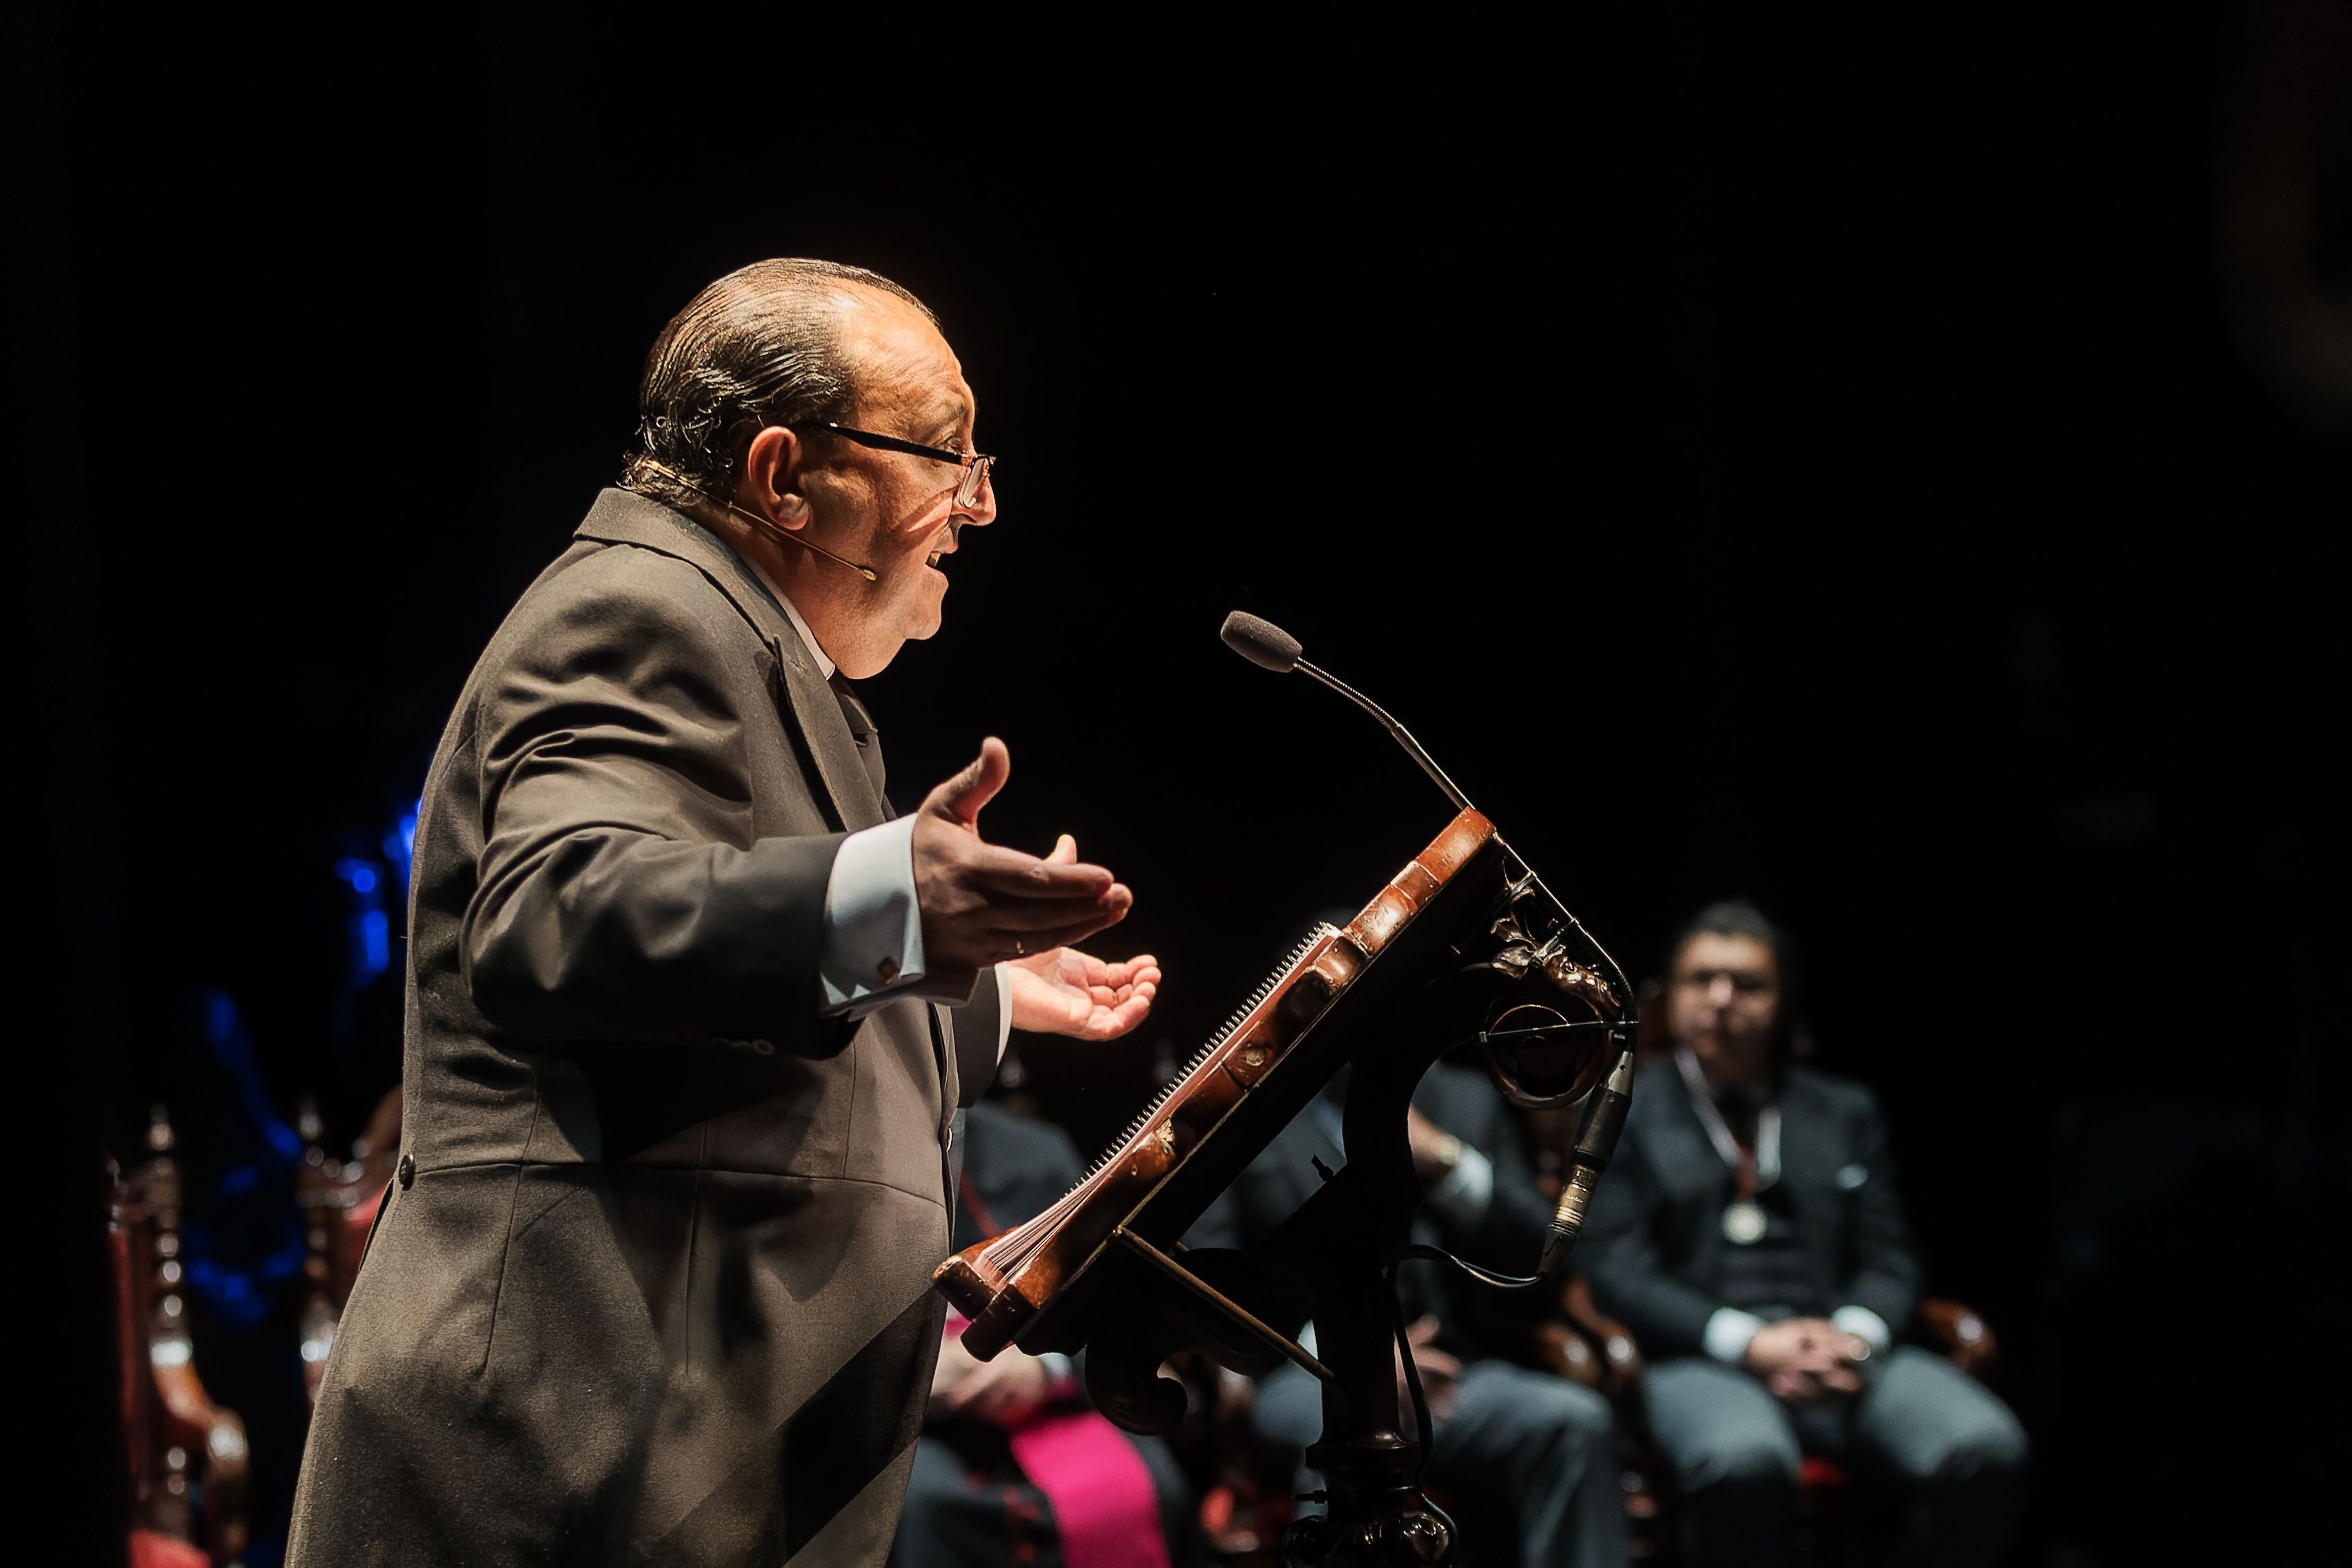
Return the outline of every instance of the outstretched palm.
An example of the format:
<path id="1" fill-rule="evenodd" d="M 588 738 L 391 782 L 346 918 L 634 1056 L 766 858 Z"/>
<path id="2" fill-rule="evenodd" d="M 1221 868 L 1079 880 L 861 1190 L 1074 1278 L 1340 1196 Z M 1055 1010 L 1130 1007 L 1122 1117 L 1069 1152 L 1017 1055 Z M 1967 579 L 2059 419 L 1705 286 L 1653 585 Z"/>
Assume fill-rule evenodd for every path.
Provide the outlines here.
<path id="1" fill-rule="evenodd" d="M 1161 976 L 1156 959 L 1147 954 L 1110 963 L 1070 947 L 1061 947 L 1006 963 L 1013 1027 L 1096 1041 L 1114 1039 L 1129 1032 L 1147 1016 Z"/>

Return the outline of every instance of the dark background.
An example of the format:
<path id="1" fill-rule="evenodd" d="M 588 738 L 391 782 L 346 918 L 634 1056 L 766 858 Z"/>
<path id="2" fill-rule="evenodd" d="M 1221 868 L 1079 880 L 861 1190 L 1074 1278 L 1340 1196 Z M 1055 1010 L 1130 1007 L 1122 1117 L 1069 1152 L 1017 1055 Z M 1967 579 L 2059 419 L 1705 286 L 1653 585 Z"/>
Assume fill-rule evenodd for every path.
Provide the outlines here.
<path id="1" fill-rule="evenodd" d="M 2038 1451 L 2028 1562 L 2158 1562 L 2189 1540 L 2284 1541 L 2335 1469 L 2310 1384 L 2341 1325 L 2310 1277 L 2343 1231 L 2343 1068 L 2319 1035 L 2340 983 L 2339 812 L 2320 754 L 2342 731 L 2339 533 L 2352 509 L 2352 171 L 2342 16 L 2286 4 L 2095 21 L 1878 18 L 1864 31 L 1662 8 L 1612 33 L 1464 33 L 1274 55 L 1265 38 L 1192 35 L 1003 52 L 909 26 L 842 44 L 545 37 L 495 21 L 436 41 L 126 37 L 99 22 L 28 22 L 16 54 L 25 382 L 15 573 L 32 633 L 19 676 L 17 767 L 42 775 L 36 921 L 64 943 L 31 990 L 60 1009 L 28 1064 L 75 1253 L 97 1142 L 122 1150 L 169 1100 L 200 1184 L 254 1120 L 196 1018 L 207 990 L 234 1000 L 275 1116 L 318 1091 L 339 1146 L 397 1068 L 371 1001 L 351 994 L 352 891 L 334 862 L 379 854 L 475 653 L 620 463 L 645 348 L 702 282 L 761 256 L 819 255 L 877 268 L 931 303 L 979 392 L 1003 516 L 955 558 L 945 631 L 868 684 L 902 803 L 1002 734 L 1016 764 L 986 830 L 1039 849 L 1062 829 L 1136 888 L 1136 915 L 1100 946 L 1157 952 L 1169 983 L 1132 1045 L 1030 1050 L 1033 1082 L 1086 1144 L 1102 1141 L 1323 909 L 1360 902 L 1445 821 L 1445 805 L 1374 727 L 1319 689 L 1252 670 L 1212 640 L 1229 607 L 1264 613 L 1396 712 L 1637 973 L 1698 901 L 1747 891 L 1784 913 L 1804 939 L 1819 1060 L 1882 1091 L 1934 1286 L 1989 1316 Z M 299 1426 L 282 1407 L 292 1340 L 234 1334 L 199 1310 L 200 1361 L 255 1427 L 258 1532 L 279 1530 Z M 58 1344 L 92 1343 L 69 1267 Z"/>

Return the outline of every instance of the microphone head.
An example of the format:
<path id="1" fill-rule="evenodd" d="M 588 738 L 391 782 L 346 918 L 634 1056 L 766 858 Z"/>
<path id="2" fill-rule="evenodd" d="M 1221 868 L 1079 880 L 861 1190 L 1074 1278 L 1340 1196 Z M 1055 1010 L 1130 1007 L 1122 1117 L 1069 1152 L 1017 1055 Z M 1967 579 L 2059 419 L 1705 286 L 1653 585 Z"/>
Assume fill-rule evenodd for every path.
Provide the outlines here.
<path id="1" fill-rule="evenodd" d="M 1220 631 L 1223 642 L 1254 664 L 1279 674 L 1294 670 L 1302 652 L 1300 643 L 1280 628 L 1256 616 L 1236 610 L 1227 616 Z"/>

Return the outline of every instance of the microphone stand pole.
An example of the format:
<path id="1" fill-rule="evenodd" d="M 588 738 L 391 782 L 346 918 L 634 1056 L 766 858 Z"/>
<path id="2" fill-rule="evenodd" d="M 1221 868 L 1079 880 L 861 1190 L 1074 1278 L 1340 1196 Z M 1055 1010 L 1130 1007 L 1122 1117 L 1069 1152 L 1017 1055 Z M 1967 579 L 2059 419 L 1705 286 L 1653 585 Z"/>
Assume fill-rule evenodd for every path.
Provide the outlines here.
<path id="1" fill-rule="evenodd" d="M 1326 1514 L 1300 1516 L 1286 1531 L 1281 1549 L 1286 1568 L 1427 1568 L 1454 1562 L 1454 1526 L 1423 1491 L 1418 1479 L 1425 1456 L 1400 1400 L 1398 1307 L 1394 1290 L 1394 1268 L 1411 1240 L 1412 1219 L 1422 1194 L 1404 1129 L 1413 1087 L 1442 1048 L 1387 1048 L 1356 1052 L 1343 1116 L 1348 1163 L 1268 1242 L 1265 1251 L 1286 1259 L 1311 1302 L 1318 1356 L 1333 1374 L 1323 1385 L 1323 1432 L 1304 1460 L 1324 1477 Z"/>

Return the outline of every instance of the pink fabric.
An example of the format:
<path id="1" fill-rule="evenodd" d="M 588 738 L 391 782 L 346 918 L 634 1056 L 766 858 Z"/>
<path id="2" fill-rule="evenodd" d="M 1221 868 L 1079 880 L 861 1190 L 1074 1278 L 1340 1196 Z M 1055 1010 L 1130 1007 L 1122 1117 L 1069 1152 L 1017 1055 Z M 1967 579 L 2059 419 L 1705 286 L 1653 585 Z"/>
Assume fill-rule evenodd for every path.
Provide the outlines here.
<path id="1" fill-rule="evenodd" d="M 1053 1506 L 1067 1568 L 1171 1568 L 1150 1477 L 1139 1455 L 1105 1418 L 1091 1409 L 1043 1414 L 1009 1436 L 1013 1458 Z"/>
<path id="2" fill-rule="evenodd" d="M 1092 1409 L 1044 1413 L 1008 1435 L 1011 1452 L 1021 1470 L 1045 1495 L 1054 1510 L 1066 1568 L 1171 1568 L 1151 1478 L 1139 1453 L 1109 1422 Z M 960 1315 L 950 1315 L 946 1332 L 959 1334 L 967 1324 Z"/>

